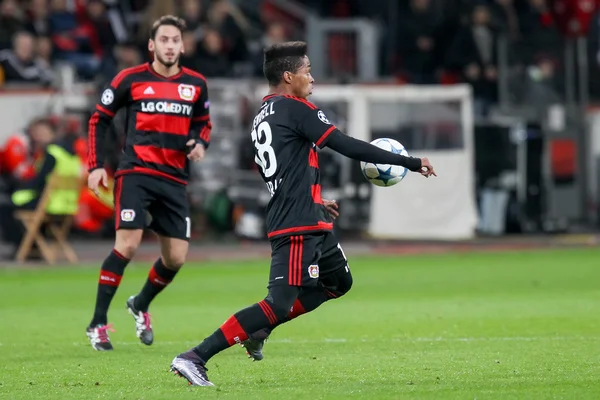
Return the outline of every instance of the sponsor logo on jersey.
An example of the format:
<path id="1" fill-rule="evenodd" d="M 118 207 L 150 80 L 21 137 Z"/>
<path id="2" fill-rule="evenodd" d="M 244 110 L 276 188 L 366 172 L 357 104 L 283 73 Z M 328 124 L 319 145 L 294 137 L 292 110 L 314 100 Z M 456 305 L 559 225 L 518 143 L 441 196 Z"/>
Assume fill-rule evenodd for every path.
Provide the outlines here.
<path id="1" fill-rule="evenodd" d="M 184 105 L 176 103 L 172 103 L 164 101 L 158 101 L 154 102 L 141 102 L 141 111 L 144 112 L 150 112 L 148 113 L 158 112 L 191 116 L 193 109 L 191 105 Z"/>

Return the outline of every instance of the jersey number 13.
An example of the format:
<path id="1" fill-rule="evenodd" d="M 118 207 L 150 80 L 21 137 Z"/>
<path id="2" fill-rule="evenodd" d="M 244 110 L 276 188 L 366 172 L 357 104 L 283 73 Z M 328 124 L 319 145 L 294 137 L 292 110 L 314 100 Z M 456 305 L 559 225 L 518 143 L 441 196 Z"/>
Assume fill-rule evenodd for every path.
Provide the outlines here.
<path id="1" fill-rule="evenodd" d="M 262 169 L 263 173 L 266 178 L 272 177 L 275 173 L 277 169 L 277 162 L 275 153 L 273 147 L 271 146 L 272 140 L 272 131 L 268 122 L 263 121 L 251 132 L 252 140 L 257 152 L 255 158 L 256 164 Z"/>

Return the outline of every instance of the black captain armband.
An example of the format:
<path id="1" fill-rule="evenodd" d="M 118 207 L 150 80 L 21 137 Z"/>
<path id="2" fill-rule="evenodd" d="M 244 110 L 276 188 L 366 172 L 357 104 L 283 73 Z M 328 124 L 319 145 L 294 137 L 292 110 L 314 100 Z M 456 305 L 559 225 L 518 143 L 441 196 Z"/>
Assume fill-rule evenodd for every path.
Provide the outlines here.
<path id="1" fill-rule="evenodd" d="M 329 136 L 326 146 L 339 153 L 347 157 L 360 161 L 382 164 L 398 165 L 406 168 L 413 172 L 419 171 L 422 167 L 421 158 L 409 157 L 389 152 L 371 144 L 348 136 L 336 129 Z"/>

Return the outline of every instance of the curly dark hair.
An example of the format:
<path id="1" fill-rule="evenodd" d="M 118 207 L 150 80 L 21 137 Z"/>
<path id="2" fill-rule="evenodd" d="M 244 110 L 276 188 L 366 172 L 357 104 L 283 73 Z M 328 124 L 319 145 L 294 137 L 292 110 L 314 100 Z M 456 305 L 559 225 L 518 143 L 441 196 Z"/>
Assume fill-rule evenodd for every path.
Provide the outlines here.
<path id="1" fill-rule="evenodd" d="M 303 60 L 307 53 L 307 43 L 302 41 L 294 41 L 275 44 L 270 46 L 264 50 L 264 57 L 263 72 L 270 85 L 275 86 L 279 84 L 283 78 L 283 74 L 286 72 L 296 73 L 302 66 Z"/>

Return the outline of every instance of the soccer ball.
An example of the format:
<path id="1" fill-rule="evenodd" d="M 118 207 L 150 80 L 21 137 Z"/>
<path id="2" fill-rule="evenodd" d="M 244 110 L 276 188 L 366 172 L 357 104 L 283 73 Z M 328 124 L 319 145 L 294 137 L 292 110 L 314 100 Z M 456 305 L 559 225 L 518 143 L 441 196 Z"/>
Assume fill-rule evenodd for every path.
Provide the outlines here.
<path id="1" fill-rule="evenodd" d="M 408 172 L 406 168 L 400 166 L 383 164 L 377 164 L 365 162 L 361 162 L 361 170 L 368 181 L 375 185 L 382 187 L 389 187 L 401 182 Z M 371 144 L 388 151 L 406 156 L 408 156 L 408 153 L 402 144 L 395 140 L 387 138 L 380 138 L 372 141 Z"/>

